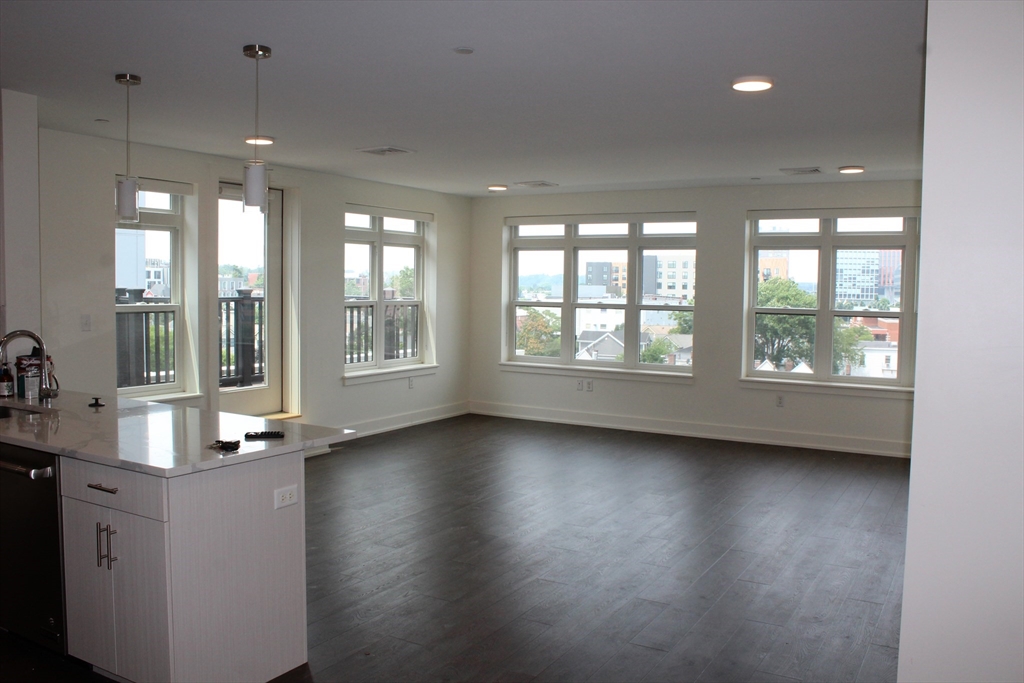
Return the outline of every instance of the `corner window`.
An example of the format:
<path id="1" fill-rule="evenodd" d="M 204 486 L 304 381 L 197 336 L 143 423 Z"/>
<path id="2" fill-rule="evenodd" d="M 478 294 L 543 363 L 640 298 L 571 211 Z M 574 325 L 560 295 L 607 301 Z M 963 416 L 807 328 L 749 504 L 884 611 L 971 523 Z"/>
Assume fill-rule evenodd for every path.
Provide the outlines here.
<path id="1" fill-rule="evenodd" d="M 747 353 L 744 375 L 750 377 L 784 377 L 795 380 L 911 386 L 918 229 L 917 209 L 820 213 L 816 216 L 799 215 L 807 212 L 752 212 L 749 217 L 748 307 L 746 321 Z"/>
<path id="2" fill-rule="evenodd" d="M 171 193 L 144 190 L 140 194 L 140 223 L 117 223 L 115 230 L 115 330 L 117 369 L 117 386 L 120 393 L 140 395 L 181 391 L 179 350 L 182 345 L 176 337 L 182 328 L 181 305 L 180 233 L 182 227 L 181 196 Z"/>
<path id="3" fill-rule="evenodd" d="M 345 214 L 344 277 L 345 297 L 345 374 L 393 369 L 427 362 L 427 345 L 424 337 L 425 327 L 424 266 L 425 234 L 432 220 L 429 214 L 366 208 L 358 211 L 351 207 Z"/>
<path id="4" fill-rule="evenodd" d="M 693 214 L 652 214 L 619 217 L 604 222 L 600 217 L 581 217 L 575 222 L 555 225 L 552 219 L 540 219 L 543 228 L 513 218 L 507 219 L 510 232 L 508 259 L 512 279 L 507 321 L 509 361 L 578 366 L 689 373 L 693 360 L 693 291 L 679 292 L 676 283 L 660 279 L 664 268 L 686 261 L 691 268 L 695 262 L 696 223 Z M 628 271 L 638 274 L 634 279 L 624 276 Z"/>

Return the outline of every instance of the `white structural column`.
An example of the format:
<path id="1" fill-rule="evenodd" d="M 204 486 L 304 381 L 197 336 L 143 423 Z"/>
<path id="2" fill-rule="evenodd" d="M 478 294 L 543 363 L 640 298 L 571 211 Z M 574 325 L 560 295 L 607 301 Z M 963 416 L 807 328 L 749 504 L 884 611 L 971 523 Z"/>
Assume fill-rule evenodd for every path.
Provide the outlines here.
<path id="1" fill-rule="evenodd" d="M 1024 373 L 1024 279 L 1024 111 L 1024 4 L 1020 0 L 998 1 L 930 2 L 928 12 L 919 323 L 907 548 L 898 677 L 900 681 L 1024 681 Z M 968 285 L 951 298 L 949 284 L 954 280 Z"/>
<path id="2" fill-rule="evenodd" d="M 3 306 L 3 314 L 0 318 L 0 333 L 16 329 L 27 329 L 41 333 L 41 285 L 40 270 L 38 138 L 37 98 L 31 95 L 4 89 L 0 95 L 2 106 L 3 219 L 2 280 L 0 287 L 0 302 Z M 18 340 L 9 350 L 12 356 L 30 350 L 31 343 Z"/>

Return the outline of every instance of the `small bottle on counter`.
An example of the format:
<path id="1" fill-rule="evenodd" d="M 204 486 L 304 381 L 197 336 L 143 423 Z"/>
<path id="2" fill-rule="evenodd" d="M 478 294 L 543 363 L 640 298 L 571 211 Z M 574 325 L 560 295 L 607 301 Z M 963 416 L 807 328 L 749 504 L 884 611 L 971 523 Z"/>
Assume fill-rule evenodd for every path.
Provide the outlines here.
<path id="1" fill-rule="evenodd" d="M 0 397 L 6 398 L 13 397 L 15 393 L 15 382 L 13 373 L 10 368 L 9 364 L 3 362 L 2 369 L 0 372 Z"/>

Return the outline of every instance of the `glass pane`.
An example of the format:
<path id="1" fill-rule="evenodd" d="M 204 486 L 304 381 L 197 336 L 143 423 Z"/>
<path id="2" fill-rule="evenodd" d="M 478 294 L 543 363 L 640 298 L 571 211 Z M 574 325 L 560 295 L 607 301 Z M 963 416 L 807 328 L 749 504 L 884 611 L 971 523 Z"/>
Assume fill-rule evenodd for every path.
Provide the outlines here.
<path id="1" fill-rule="evenodd" d="M 625 313 L 624 309 L 578 308 L 576 314 L 575 346 L 574 355 L 575 359 L 611 362 L 624 362 L 624 325 Z"/>
<path id="2" fill-rule="evenodd" d="M 865 217 L 863 218 L 839 218 L 836 222 L 837 224 L 836 231 L 841 233 L 848 232 L 875 233 L 886 232 L 903 232 L 904 220 L 902 217 Z"/>
<path id="3" fill-rule="evenodd" d="M 820 229 L 820 220 L 816 218 L 809 218 L 805 219 L 762 219 L 757 221 L 757 230 L 759 234 L 770 233 L 818 233 Z"/>
<path id="4" fill-rule="evenodd" d="M 117 388 L 174 383 L 175 379 L 174 311 L 125 311 L 121 310 L 115 316 L 116 326 Z"/>
<path id="5" fill-rule="evenodd" d="M 893 379 L 897 378 L 900 320 L 896 318 L 853 316 L 834 316 L 833 328 L 832 375 Z"/>
<path id="6" fill-rule="evenodd" d="M 383 296 L 384 300 L 395 299 L 417 299 L 416 247 L 383 246 L 383 257 L 382 274 L 384 287 Z"/>
<path id="7" fill-rule="evenodd" d="M 371 228 L 371 216 L 365 214 L 349 213 L 345 213 L 345 227 L 369 229 Z"/>
<path id="8" fill-rule="evenodd" d="M 345 300 L 360 299 L 368 299 L 372 297 L 371 260 L 372 248 L 370 244 L 354 243 L 345 243 L 344 256 Z"/>
<path id="9" fill-rule="evenodd" d="M 145 191 L 139 190 L 139 208 L 145 210 L 170 211 L 172 207 L 171 195 L 167 193 Z"/>
<path id="10" fill-rule="evenodd" d="M 643 235 L 672 235 L 695 234 L 697 229 L 697 222 L 658 222 L 654 223 L 642 223 L 641 228 Z"/>
<path id="11" fill-rule="evenodd" d="M 819 251 L 815 249 L 767 250 L 759 248 L 756 252 L 757 262 L 757 306 L 776 308 L 816 308 L 817 304 Z"/>
<path id="12" fill-rule="evenodd" d="M 901 302 L 902 250 L 870 249 L 837 249 L 836 254 L 836 280 L 834 306 L 836 310 L 873 310 L 878 311 L 899 310 Z"/>
<path id="13" fill-rule="evenodd" d="M 677 305 L 692 305 L 695 292 L 695 250 L 645 249 L 641 251 L 642 304 Z"/>
<path id="14" fill-rule="evenodd" d="M 815 329 L 815 315 L 759 314 L 755 318 L 753 370 L 801 373 L 813 373 L 813 364 Z"/>
<path id="15" fill-rule="evenodd" d="M 640 310 L 639 363 L 691 366 L 693 349 L 693 311 L 669 311 L 655 310 Z"/>
<path id="16" fill-rule="evenodd" d="M 362 304 L 362 305 L 345 305 L 345 363 L 350 364 L 355 363 L 370 362 L 374 361 L 373 348 L 373 340 L 374 304 Z"/>
<path id="17" fill-rule="evenodd" d="M 241 201 L 221 198 L 218 202 L 218 234 L 219 240 L 218 263 L 218 284 L 220 335 L 219 345 L 220 359 L 220 386 L 260 386 L 266 384 L 265 361 L 267 357 L 264 294 L 266 263 L 266 215 L 255 211 L 244 212 Z"/>
<path id="18" fill-rule="evenodd" d="M 565 235 L 565 225 L 560 224 L 558 225 L 526 225 L 517 227 L 517 235 L 520 237 L 560 237 Z"/>
<path id="19" fill-rule="evenodd" d="M 624 278 L 628 265 L 628 251 L 624 250 L 578 250 L 577 255 L 577 271 L 578 275 L 577 292 L 577 301 L 594 303 L 607 302 L 624 302 L 626 291 Z"/>
<path id="20" fill-rule="evenodd" d="M 389 304 L 384 306 L 384 342 L 385 346 L 384 355 L 385 360 L 414 358 L 418 356 L 419 304 Z"/>
<path id="21" fill-rule="evenodd" d="M 552 307 L 516 307 L 516 321 L 515 352 L 516 356 L 556 357 L 560 356 L 561 318 L 561 309 Z"/>
<path id="22" fill-rule="evenodd" d="M 383 217 L 383 230 L 388 231 L 406 233 L 418 233 L 417 222 L 411 219 L 404 219 L 388 217 Z"/>
<path id="23" fill-rule="evenodd" d="M 127 229 L 117 228 L 115 232 L 115 250 L 116 256 L 115 277 L 116 301 L 121 304 L 134 303 L 171 303 L 173 270 L 171 259 L 171 248 L 172 232 L 163 230 Z"/>
<path id="24" fill-rule="evenodd" d="M 629 223 L 605 223 L 603 224 L 580 224 L 578 227 L 580 236 L 609 236 L 628 235 Z"/>
<path id="25" fill-rule="evenodd" d="M 562 301 L 564 286 L 563 278 L 564 264 L 564 252 L 560 250 L 546 250 L 542 251 L 526 250 L 518 250 L 517 255 L 517 291 L 516 296 L 518 300 L 541 301 Z"/>

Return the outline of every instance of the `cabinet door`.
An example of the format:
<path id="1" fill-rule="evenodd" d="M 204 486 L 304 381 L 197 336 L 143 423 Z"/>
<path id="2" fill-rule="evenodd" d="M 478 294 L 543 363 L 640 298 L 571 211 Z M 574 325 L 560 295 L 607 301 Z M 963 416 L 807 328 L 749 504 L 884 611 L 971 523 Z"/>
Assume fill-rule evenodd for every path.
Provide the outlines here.
<path id="1" fill-rule="evenodd" d="M 167 558 L 168 533 L 166 523 L 111 509 L 111 526 L 118 532 L 112 536 L 112 553 L 118 559 L 112 563 L 114 616 L 116 627 L 117 674 L 133 682 L 166 681 L 171 679 L 170 604 Z"/>
<path id="2" fill-rule="evenodd" d="M 64 544 L 68 653 L 107 671 L 116 672 L 115 632 L 114 611 L 112 596 L 112 572 L 108 570 L 106 560 L 99 561 L 100 556 L 106 553 L 107 545 L 106 527 L 110 522 L 110 511 L 100 506 L 69 498 L 63 498 Z"/>

